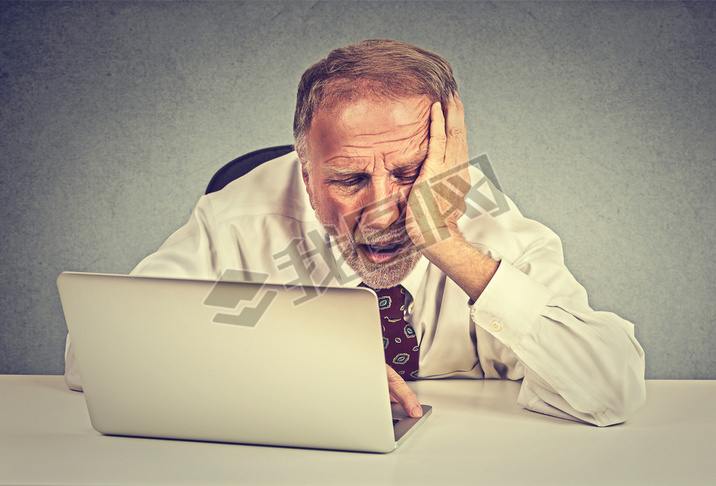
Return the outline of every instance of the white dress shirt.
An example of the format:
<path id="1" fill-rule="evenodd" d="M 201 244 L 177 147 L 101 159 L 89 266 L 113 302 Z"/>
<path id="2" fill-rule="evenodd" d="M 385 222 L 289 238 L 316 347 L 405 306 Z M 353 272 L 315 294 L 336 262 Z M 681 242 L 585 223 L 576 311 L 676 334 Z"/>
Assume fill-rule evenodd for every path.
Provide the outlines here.
<path id="1" fill-rule="evenodd" d="M 419 378 L 523 379 L 517 403 L 530 410 L 559 417 L 579 420 L 601 426 L 622 422 L 645 402 L 644 351 L 634 337 L 633 325 L 612 313 L 594 311 L 589 307 L 585 291 L 564 265 L 560 239 L 546 227 L 522 216 L 512 202 L 490 184 L 478 170 L 471 166 L 473 189 L 467 198 L 468 210 L 458 224 L 471 245 L 500 262 L 498 270 L 480 297 L 471 305 L 467 296 L 450 278 L 423 257 L 402 284 L 410 294 L 404 317 L 413 327 L 419 339 Z M 156 252 L 143 260 L 131 274 L 140 275 L 217 279 L 228 269 L 266 273 L 269 282 L 284 284 L 307 283 L 356 287 L 360 281 L 342 259 L 336 245 L 321 227 L 309 202 L 295 151 L 261 166 L 217 192 L 201 197 L 188 223 L 173 234 Z M 65 379 L 72 389 L 81 389 L 81 383 L 68 338 Z"/>

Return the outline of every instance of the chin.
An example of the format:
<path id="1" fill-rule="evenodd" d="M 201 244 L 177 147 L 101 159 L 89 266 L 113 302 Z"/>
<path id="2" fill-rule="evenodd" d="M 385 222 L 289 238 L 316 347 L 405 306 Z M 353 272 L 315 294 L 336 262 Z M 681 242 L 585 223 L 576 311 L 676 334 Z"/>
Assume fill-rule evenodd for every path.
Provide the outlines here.
<path id="1" fill-rule="evenodd" d="M 382 289 L 394 287 L 402 282 L 409 274 L 414 269 L 420 258 L 420 253 L 414 250 L 408 251 L 389 262 L 382 264 L 376 264 L 367 260 L 364 256 L 360 256 L 353 246 L 348 252 L 341 248 L 341 251 L 346 262 L 359 276 L 364 284 L 373 289 Z"/>

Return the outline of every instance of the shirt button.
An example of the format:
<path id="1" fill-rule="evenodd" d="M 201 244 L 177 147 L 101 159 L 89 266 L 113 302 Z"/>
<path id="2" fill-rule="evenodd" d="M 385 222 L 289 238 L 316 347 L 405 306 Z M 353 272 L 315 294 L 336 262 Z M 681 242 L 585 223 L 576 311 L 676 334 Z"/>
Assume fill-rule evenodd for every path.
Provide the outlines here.
<path id="1" fill-rule="evenodd" d="M 502 328 L 502 326 L 500 322 L 496 321 L 492 321 L 490 324 L 490 327 L 492 331 L 499 332 Z"/>
<path id="2" fill-rule="evenodd" d="M 414 302 L 412 302 L 408 305 L 407 312 L 408 314 L 412 314 L 413 312 L 414 306 Z"/>

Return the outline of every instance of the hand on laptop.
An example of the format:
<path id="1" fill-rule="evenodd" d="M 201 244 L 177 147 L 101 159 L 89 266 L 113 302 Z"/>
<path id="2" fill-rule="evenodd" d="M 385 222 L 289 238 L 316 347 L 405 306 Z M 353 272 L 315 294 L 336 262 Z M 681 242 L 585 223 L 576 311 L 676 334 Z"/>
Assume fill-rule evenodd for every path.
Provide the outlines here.
<path id="1" fill-rule="evenodd" d="M 423 411 L 417 397 L 398 373 L 386 364 L 390 397 L 392 402 L 399 403 L 405 411 L 410 417 L 417 418 L 422 417 Z"/>

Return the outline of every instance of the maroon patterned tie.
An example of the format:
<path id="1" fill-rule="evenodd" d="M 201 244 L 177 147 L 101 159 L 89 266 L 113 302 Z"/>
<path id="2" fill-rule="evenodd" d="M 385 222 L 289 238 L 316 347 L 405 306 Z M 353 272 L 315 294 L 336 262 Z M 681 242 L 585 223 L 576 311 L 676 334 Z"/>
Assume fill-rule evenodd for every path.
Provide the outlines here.
<path id="1" fill-rule="evenodd" d="M 379 308 L 382 324 L 384 346 L 386 363 L 390 366 L 405 380 L 417 380 L 418 368 L 418 357 L 419 345 L 413 328 L 404 320 L 405 290 L 401 285 L 387 289 L 374 290 L 378 296 Z"/>

